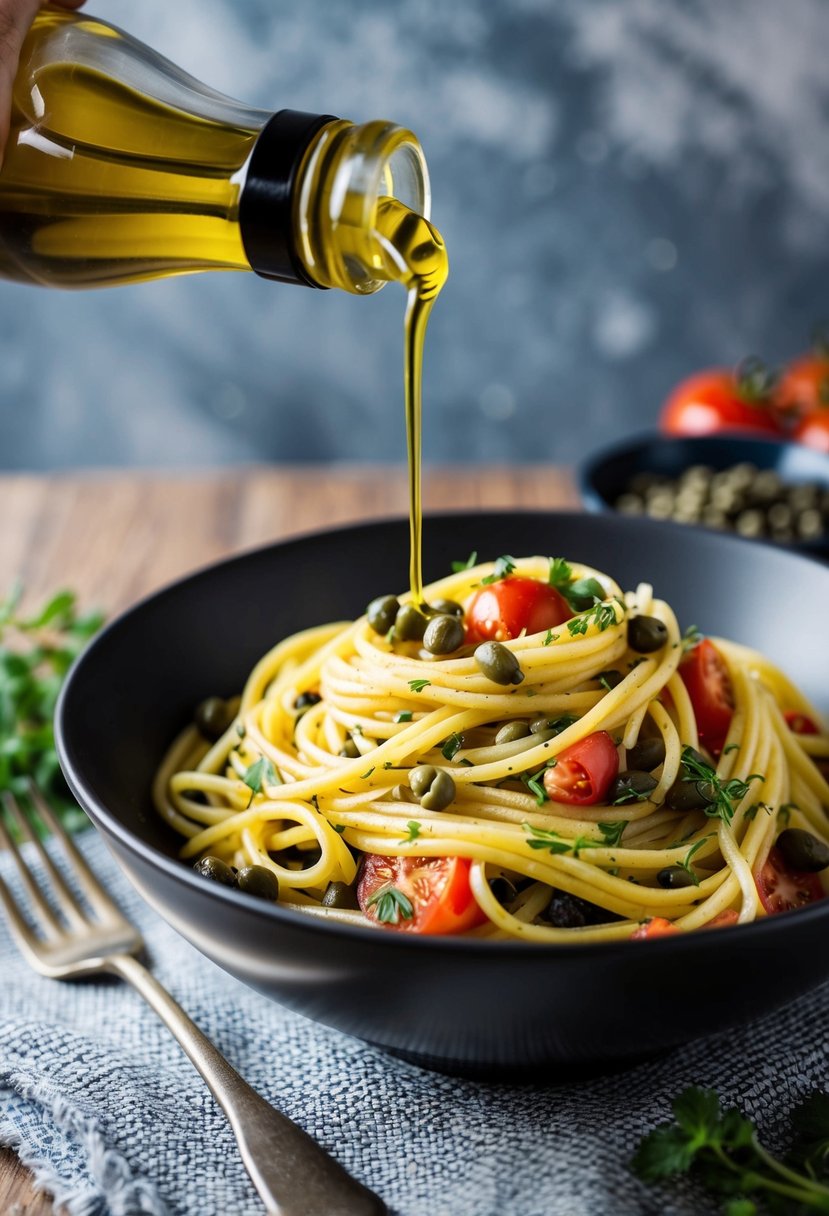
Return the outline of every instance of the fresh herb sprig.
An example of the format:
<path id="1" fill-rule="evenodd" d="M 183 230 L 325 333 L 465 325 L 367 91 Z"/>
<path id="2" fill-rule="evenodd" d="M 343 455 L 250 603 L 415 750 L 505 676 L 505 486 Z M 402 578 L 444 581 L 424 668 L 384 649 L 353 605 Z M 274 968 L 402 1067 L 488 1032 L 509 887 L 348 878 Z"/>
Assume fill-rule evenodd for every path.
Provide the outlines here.
<path id="1" fill-rule="evenodd" d="M 0 789 L 20 795 L 26 795 L 28 780 L 33 779 L 47 796 L 69 831 L 78 830 L 87 823 L 86 817 L 72 798 L 61 773 L 55 747 L 53 724 L 54 710 L 66 673 L 74 660 L 104 622 L 100 612 L 79 613 L 75 592 L 62 589 L 49 598 L 38 611 L 31 614 L 20 613 L 24 587 L 18 582 L 0 603 Z"/>
<path id="2" fill-rule="evenodd" d="M 506 554 L 496 559 L 494 564 L 493 571 L 490 575 L 484 577 L 480 580 L 482 585 L 490 585 L 505 578 L 512 573 L 516 568 L 516 564 L 515 559 Z"/>
<path id="3" fill-rule="evenodd" d="M 711 1090 L 690 1086 L 671 1103 L 675 1121 L 659 1126 L 642 1140 L 631 1164 L 635 1172 L 648 1183 L 688 1173 L 700 1179 L 710 1191 L 723 1199 L 723 1216 L 753 1216 L 761 1210 L 754 1197 L 763 1202 L 763 1210 L 792 1216 L 814 1212 L 829 1212 L 829 1094 L 815 1091 L 791 1115 L 795 1135 L 790 1155 L 783 1160 L 767 1151 L 760 1142 L 754 1124 L 737 1109 L 722 1110 L 717 1093 Z"/>
<path id="4" fill-rule="evenodd" d="M 376 918 L 378 922 L 397 925 L 401 920 L 411 920 L 414 916 L 413 905 L 405 893 L 388 883 L 373 893 L 367 902 L 367 907 L 376 907 Z"/>
<path id="5" fill-rule="evenodd" d="M 572 839 L 566 839 L 554 831 L 540 828 L 526 823 L 523 826 L 530 836 L 526 843 L 530 849 L 548 851 L 554 855 L 569 853 L 578 858 L 581 851 L 587 849 L 605 847 L 605 841 L 596 841 L 582 835 Z"/>
<path id="6" fill-rule="evenodd" d="M 549 558 L 549 566 L 548 581 L 565 599 L 573 612 L 582 612 L 603 601 L 607 597 L 604 589 L 595 577 L 575 578 L 572 567 L 564 558 Z"/>
<path id="7" fill-rule="evenodd" d="M 714 768 L 693 748 L 685 746 L 682 751 L 679 780 L 696 784 L 703 787 L 708 803 L 703 809 L 708 818 L 720 818 L 727 825 L 731 824 L 738 804 L 742 801 L 748 792 L 752 781 L 765 779 L 763 775 L 758 773 L 751 774 L 744 780 L 733 778 L 726 780 L 721 779 Z"/>

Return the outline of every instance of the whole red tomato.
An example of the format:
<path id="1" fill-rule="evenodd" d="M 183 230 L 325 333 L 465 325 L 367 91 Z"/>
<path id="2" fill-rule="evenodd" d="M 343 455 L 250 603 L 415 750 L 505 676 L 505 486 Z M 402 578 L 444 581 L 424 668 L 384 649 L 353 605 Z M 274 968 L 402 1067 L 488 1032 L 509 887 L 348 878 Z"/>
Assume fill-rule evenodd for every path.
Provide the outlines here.
<path id="1" fill-rule="evenodd" d="M 829 453 L 829 406 L 825 406 L 802 418 L 792 433 L 792 438 L 797 441 L 822 452 Z"/>
<path id="2" fill-rule="evenodd" d="M 813 351 L 796 358 L 787 365 L 775 389 L 774 398 L 775 408 L 786 418 L 800 419 L 829 405 L 829 350 L 819 344 Z"/>
<path id="3" fill-rule="evenodd" d="M 781 424 L 772 406 L 771 377 L 762 365 L 753 360 L 744 362 L 734 371 L 723 368 L 713 368 L 692 375 L 678 385 L 667 399 L 660 414 L 660 428 L 665 434 L 681 436 L 698 436 L 726 432 L 758 432 L 771 437 L 782 435 Z"/>

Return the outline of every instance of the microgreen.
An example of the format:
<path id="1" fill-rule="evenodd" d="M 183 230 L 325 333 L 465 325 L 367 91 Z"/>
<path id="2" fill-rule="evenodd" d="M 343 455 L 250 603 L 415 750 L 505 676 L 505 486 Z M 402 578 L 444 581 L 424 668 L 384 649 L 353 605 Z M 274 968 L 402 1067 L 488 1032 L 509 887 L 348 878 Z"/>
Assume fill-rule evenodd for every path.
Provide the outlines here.
<path id="1" fill-rule="evenodd" d="M 379 923 L 398 924 L 401 918 L 405 920 L 411 920 L 414 916 L 414 911 L 412 903 L 404 893 L 389 883 L 375 891 L 366 902 L 368 907 L 376 907 L 376 918 Z"/>
<path id="2" fill-rule="evenodd" d="M 787 1158 L 781 1160 L 762 1146 L 754 1124 L 737 1109 L 722 1110 L 717 1092 L 690 1086 L 671 1103 L 675 1122 L 662 1124 L 643 1138 L 630 1165 L 645 1182 L 657 1182 L 679 1174 L 692 1173 L 713 1193 L 723 1199 L 725 1216 L 754 1216 L 759 1210 L 752 1196 L 762 1199 L 768 1210 L 783 1214 L 829 1212 L 829 1094 L 815 1091 L 790 1116 L 796 1139 Z"/>
<path id="3" fill-rule="evenodd" d="M 53 720 L 55 705 L 68 668 L 104 620 L 99 613 L 78 614 L 75 593 L 63 589 L 52 596 L 32 615 L 20 614 L 24 586 L 18 580 L 0 603 L 0 789 L 19 795 L 26 795 L 29 778 L 33 779 L 49 798 L 68 830 L 78 830 L 87 823 L 86 817 L 71 797 L 60 770 L 54 743 Z"/>
<path id="4" fill-rule="evenodd" d="M 515 570 L 516 566 L 515 559 L 506 554 L 496 559 L 493 570 L 491 574 L 481 579 L 481 585 L 489 585 L 505 578 Z"/>
<path id="5" fill-rule="evenodd" d="M 469 556 L 465 561 L 456 560 L 451 562 L 451 569 L 453 573 L 461 573 L 474 567 L 477 562 L 478 556 L 477 551 L 472 551 Z"/>
<path id="6" fill-rule="evenodd" d="M 419 693 L 432 683 L 429 679 L 413 679 L 408 682 L 411 691 L 415 693 Z"/>

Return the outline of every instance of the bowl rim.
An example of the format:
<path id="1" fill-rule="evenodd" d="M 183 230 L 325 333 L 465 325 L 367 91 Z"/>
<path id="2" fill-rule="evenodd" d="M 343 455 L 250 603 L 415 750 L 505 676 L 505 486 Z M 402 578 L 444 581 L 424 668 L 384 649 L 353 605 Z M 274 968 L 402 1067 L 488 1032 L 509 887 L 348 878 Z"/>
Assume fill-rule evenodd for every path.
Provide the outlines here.
<path id="1" fill-rule="evenodd" d="M 217 570 L 260 558 L 273 551 L 297 547 L 333 535 L 385 527 L 392 524 L 408 526 L 408 516 L 398 514 L 367 520 L 346 521 L 330 527 L 303 531 L 275 541 L 249 547 L 201 565 L 144 596 L 114 617 L 95 635 L 70 667 L 58 698 L 54 718 L 55 742 L 61 768 L 71 791 L 98 831 L 151 867 L 159 868 L 171 879 L 198 893 L 227 902 L 228 907 L 253 907 L 257 913 L 293 930 L 325 933 L 378 946 L 395 944 L 398 950 L 432 950 L 448 955 L 467 952 L 526 960 L 530 953 L 552 959 L 572 958 L 574 949 L 596 958 L 630 948 L 630 939 L 576 943 L 550 943 L 512 939 L 487 939 L 455 935 L 433 935 L 378 931 L 377 927 L 336 923 L 326 924 L 315 917 L 215 884 L 208 885 L 185 863 L 145 842 L 97 797 L 87 785 L 68 737 L 66 705 L 74 693 L 74 687 L 97 648 L 147 608 L 177 593 L 180 588 L 213 576 Z M 786 932 L 792 913 L 762 917 L 747 924 L 721 927 L 711 935 L 700 930 L 648 940 L 650 951 L 713 949 L 720 939 L 732 942 L 735 931 L 745 943 L 747 933 L 769 939 L 772 933 Z M 552 520 L 561 523 L 574 519 L 583 523 L 592 516 L 583 510 L 505 509 L 425 511 L 423 519 L 432 522 L 491 515 Z M 640 517 L 630 518 L 611 513 L 615 526 L 669 533 L 681 525 L 666 521 Z M 815 904 L 795 910 L 799 925 L 829 918 L 829 895 Z M 811 560 L 808 555 L 762 541 L 752 541 L 791 561 Z M 730 545 L 745 545 L 745 538 L 699 528 L 694 531 Z"/>

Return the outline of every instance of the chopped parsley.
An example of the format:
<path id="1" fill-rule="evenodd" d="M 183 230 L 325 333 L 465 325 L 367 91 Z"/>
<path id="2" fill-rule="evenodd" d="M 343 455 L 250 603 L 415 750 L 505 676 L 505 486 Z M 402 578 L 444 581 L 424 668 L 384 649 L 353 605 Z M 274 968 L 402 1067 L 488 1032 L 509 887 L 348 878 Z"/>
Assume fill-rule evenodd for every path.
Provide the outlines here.
<path id="1" fill-rule="evenodd" d="M 367 907 L 375 907 L 377 922 L 397 925 L 401 919 L 410 920 L 414 918 L 414 911 L 412 903 L 404 893 L 391 884 L 387 884 L 373 893 L 367 901 Z"/>
<path id="2" fill-rule="evenodd" d="M 406 844 L 415 841 L 420 835 L 421 824 L 416 821 L 408 821 L 406 825 L 408 830 L 408 833 L 406 837 L 399 842 L 402 844 Z"/>
<path id="3" fill-rule="evenodd" d="M 617 624 L 616 604 L 620 604 L 624 613 L 624 606 L 619 600 L 609 603 L 598 603 L 590 610 L 574 617 L 566 622 L 568 631 L 572 637 L 586 634 L 591 623 L 595 623 L 599 631 L 602 632 Z"/>
<path id="4" fill-rule="evenodd" d="M 415 693 L 419 693 L 432 683 L 429 679 L 413 679 L 408 682 L 411 691 Z"/>
<path id="5" fill-rule="evenodd" d="M 404 723 L 412 721 L 413 715 L 411 710 L 404 710 L 397 713 L 394 718 L 394 723 Z"/>
<path id="6" fill-rule="evenodd" d="M 554 633 L 552 629 L 548 629 L 542 644 L 546 647 L 550 645 L 554 641 L 558 640 L 560 635 L 558 633 Z"/>
<path id="7" fill-rule="evenodd" d="M 464 744 L 464 736 L 454 731 L 446 740 L 441 748 L 441 752 L 444 758 L 448 761 L 452 761 Z"/>
<path id="8" fill-rule="evenodd" d="M 478 557 L 477 551 L 472 551 L 469 556 L 465 561 L 452 561 L 451 566 L 452 573 L 461 573 L 472 568 L 476 565 Z"/>
<path id="9" fill-rule="evenodd" d="M 602 835 L 604 847 L 615 847 L 620 843 L 624 831 L 628 825 L 628 820 L 620 820 L 616 821 L 599 822 L 597 826 Z"/>
<path id="10" fill-rule="evenodd" d="M 496 559 L 492 574 L 481 579 L 481 585 L 489 585 L 505 578 L 515 570 L 516 566 L 515 560 L 507 554 Z"/>
<path id="11" fill-rule="evenodd" d="M 565 599 L 573 612 L 581 612 L 591 608 L 606 598 L 605 588 L 592 576 L 575 579 L 572 567 L 564 558 L 550 558 L 548 581 Z"/>

